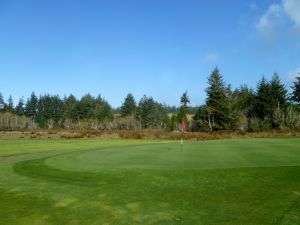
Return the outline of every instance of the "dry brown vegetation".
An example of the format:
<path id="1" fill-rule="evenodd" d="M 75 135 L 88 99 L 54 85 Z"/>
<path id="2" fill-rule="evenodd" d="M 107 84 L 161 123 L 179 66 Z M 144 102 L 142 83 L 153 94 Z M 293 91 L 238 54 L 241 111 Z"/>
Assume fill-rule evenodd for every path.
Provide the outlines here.
<path id="1" fill-rule="evenodd" d="M 255 132 L 251 133 L 245 132 L 214 132 L 210 133 L 200 132 L 185 132 L 182 134 L 178 131 L 174 132 L 169 132 L 161 130 L 153 130 L 131 131 L 119 130 L 121 131 L 107 131 L 85 130 L 70 131 L 62 130 L 36 130 L 32 131 L 0 131 L 0 139 L 16 139 L 20 138 L 31 139 L 69 139 L 92 138 L 112 138 L 135 139 L 162 139 L 179 140 L 182 136 L 186 140 L 191 140 L 195 141 L 221 139 L 228 138 L 251 137 L 261 138 L 272 137 L 279 137 L 300 136 L 300 132 L 292 130 L 284 130 L 268 132 Z"/>

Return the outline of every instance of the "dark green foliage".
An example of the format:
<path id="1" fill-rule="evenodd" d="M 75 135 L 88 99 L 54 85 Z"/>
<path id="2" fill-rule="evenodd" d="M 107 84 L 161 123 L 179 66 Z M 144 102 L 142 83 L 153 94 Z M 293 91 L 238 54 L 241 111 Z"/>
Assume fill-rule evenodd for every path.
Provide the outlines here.
<path id="1" fill-rule="evenodd" d="M 67 118 L 74 122 L 79 120 L 79 115 L 77 111 L 78 103 L 78 102 L 75 96 L 73 95 L 71 95 L 64 99 L 64 118 Z"/>
<path id="2" fill-rule="evenodd" d="M 94 110 L 93 115 L 97 120 L 101 122 L 105 121 L 109 121 L 113 119 L 113 115 L 111 106 L 109 104 L 105 99 L 101 98 L 101 96 L 98 96 L 95 100 L 95 106 Z"/>
<path id="3" fill-rule="evenodd" d="M 189 122 L 187 116 L 189 106 L 190 102 L 189 97 L 186 90 L 186 92 L 184 92 L 180 99 L 180 107 L 177 114 L 177 121 L 179 125 L 183 119 L 186 125 L 186 128 L 188 131 L 189 127 Z"/>
<path id="4" fill-rule="evenodd" d="M 270 126 L 273 128 L 278 128 L 282 125 L 280 123 L 281 115 L 286 109 L 288 105 L 287 100 L 287 91 L 285 87 L 281 82 L 277 74 L 275 73 L 271 81 L 269 82 L 263 77 L 261 81 L 258 84 L 256 93 L 255 112 L 257 117 L 261 122 L 261 126 L 260 124 L 261 129 L 265 129 L 266 126 Z"/>
<path id="5" fill-rule="evenodd" d="M 170 116 L 172 117 L 168 116 L 165 119 L 166 129 L 169 131 L 173 131 L 177 129 L 178 127 L 178 122 L 177 117 L 175 113 L 174 113 Z"/>
<path id="6" fill-rule="evenodd" d="M 254 131 L 256 128 L 252 126 L 252 120 L 257 117 L 256 116 L 255 106 L 256 102 L 256 97 L 255 92 L 251 89 L 246 86 L 248 85 L 241 85 L 240 88 L 236 89 L 233 94 L 233 98 L 235 102 L 234 108 L 238 115 L 237 116 L 237 120 L 245 119 L 244 123 L 240 123 L 238 129 L 252 131 Z"/>
<path id="7" fill-rule="evenodd" d="M 251 89 L 246 85 L 241 85 L 241 87 L 235 90 L 233 94 L 237 102 L 236 106 L 237 110 L 241 111 L 243 113 L 248 117 L 254 117 L 255 115 L 254 109 L 255 105 L 254 106 L 256 96 L 254 91 Z"/>
<path id="8" fill-rule="evenodd" d="M 77 105 L 77 113 L 80 119 L 88 118 L 92 118 L 94 114 L 94 109 L 96 105 L 95 102 L 95 98 L 90 95 L 91 94 L 87 94 L 83 96 Z"/>
<path id="9" fill-rule="evenodd" d="M 259 119 L 263 120 L 267 120 L 269 119 L 268 117 L 270 114 L 270 110 L 268 101 L 270 97 L 270 85 L 268 81 L 267 81 L 264 76 L 261 81 L 258 83 L 256 93 L 256 103 L 255 107 L 256 115 Z"/>
<path id="10" fill-rule="evenodd" d="M 15 112 L 14 111 L 14 108 L 13 99 L 11 95 L 9 95 L 7 107 L 7 111 L 11 113 Z"/>
<path id="11" fill-rule="evenodd" d="M 255 91 L 245 85 L 243 85 L 233 91 L 231 87 L 224 82 L 223 77 L 216 67 L 212 72 L 208 79 L 209 86 L 206 90 L 207 95 L 206 102 L 203 106 L 197 107 L 191 107 L 189 97 L 187 91 L 180 97 L 180 107 L 163 105 L 153 100 L 153 98 L 144 96 L 139 102 L 138 107 L 133 95 L 130 92 L 126 97 L 121 107 L 113 109 L 108 102 L 99 96 L 95 97 L 89 94 L 84 95 L 81 99 L 77 99 L 72 95 L 66 97 L 62 100 L 59 96 L 42 95 L 39 99 L 33 92 L 25 104 L 22 98 L 14 108 L 12 97 L 11 95 L 6 104 L 2 95 L 0 92 L 0 110 L 2 118 L 2 127 L 0 129 L 8 129 L 12 123 L 18 128 L 22 121 L 22 127 L 35 128 L 35 127 L 46 128 L 87 129 L 156 129 L 166 128 L 171 131 L 178 129 L 183 118 L 186 125 L 186 130 L 193 131 L 210 131 L 229 130 L 258 131 L 289 128 L 296 129 L 300 128 L 299 106 L 288 101 L 288 97 L 287 90 L 276 72 L 269 82 L 264 76 L 258 83 Z M 292 88 L 293 92 L 290 99 L 300 106 L 299 90 L 300 92 L 300 77 L 298 77 Z M 10 115 L 15 116 L 15 120 L 13 123 Z M 24 115 L 28 119 L 16 117 Z"/>
<path id="12" fill-rule="evenodd" d="M 1 113 L 4 109 L 5 103 L 2 93 L 0 91 L 0 111 Z"/>
<path id="13" fill-rule="evenodd" d="M 288 105 L 288 98 L 287 91 L 284 85 L 281 81 L 278 75 L 275 73 L 270 83 L 270 99 L 269 101 L 271 114 L 270 115 L 271 120 L 271 124 L 273 128 L 279 128 L 282 126 L 283 114 L 285 111 Z"/>
<path id="14" fill-rule="evenodd" d="M 208 118 L 210 121 L 211 126 L 213 130 L 225 130 L 229 128 L 230 118 L 230 113 L 228 91 L 223 80 L 222 76 L 219 72 L 218 68 L 215 68 L 208 79 L 209 86 L 206 90 L 207 94 L 206 104 L 207 106 Z"/>
<path id="15" fill-rule="evenodd" d="M 19 116 L 23 116 L 25 111 L 24 106 L 24 101 L 23 97 L 21 98 L 20 98 L 18 103 L 15 109 L 15 113 Z"/>
<path id="16" fill-rule="evenodd" d="M 26 104 L 25 111 L 25 115 L 30 118 L 35 119 L 37 111 L 38 105 L 38 99 L 34 92 L 31 95 L 30 99 L 28 99 Z"/>
<path id="17" fill-rule="evenodd" d="M 299 105 L 300 105 L 300 77 L 299 75 L 296 79 L 296 83 L 295 81 L 292 87 L 293 91 L 292 93 L 291 96 L 292 101 L 293 101 Z"/>
<path id="18" fill-rule="evenodd" d="M 207 111 L 207 107 L 204 105 L 203 105 L 199 107 L 198 108 L 193 118 L 194 122 L 192 129 L 192 131 L 210 131 L 211 129 L 209 122 L 209 116 Z"/>
<path id="19" fill-rule="evenodd" d="M 60 127 L 59 123 L 63 117 L 64 107 L 63 101 L 57 95 L 53 96 L 47 95 L 40 96 L 40 97 L 38 101 L 38 109 L 36 119 L 37 122 L 41 128 L 48 128 L 49 126 L 54 127 Z"/>
<path id="20" fill-rule="evenodd" d="M 162 128 L 165 126 L 164 122 L 167 115 L 165 110 L 162 104 L 157 103 L 152 97 L 143 96 L 139 103 L 137 110 L 137 118 L 140 122 L 141 126 L 141 128 Z"/>
<path id="21" fill-rule="evenodd" d="M 120 112 L 122 117 L 131 116 L 135 114 L 136 110 L 136 103 L 134 97 L 130 92 L 125 99 L 120 109 Z"/>
<path id="22" fill-rule="evenodd" d="M 172 113 L 172 114 L 177 112 L 178 110 L 179 109 L 175 106 L 172 106 L 166 105 L 164 106 L 167 113 Z"/>

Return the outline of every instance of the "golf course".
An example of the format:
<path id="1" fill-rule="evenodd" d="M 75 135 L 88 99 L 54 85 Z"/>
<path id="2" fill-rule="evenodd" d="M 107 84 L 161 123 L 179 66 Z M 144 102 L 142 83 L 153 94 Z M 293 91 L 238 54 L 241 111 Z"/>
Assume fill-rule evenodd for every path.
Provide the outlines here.
<path id="1" fill-rule="evenodd" d="M 228 225 L 295 225 L 300 223 L 300 138 L 268 138 L 262 139 L 244 138 L 193 142 L 185 140 L 182 153 L 179 141 L 158 140 L 86 139 L 76 140 L 19 140 L 0 140 L 0 224 L 29 224 L 33 225 L 60 224 L 118 224 L 122 225 L 145 224 Z"/>

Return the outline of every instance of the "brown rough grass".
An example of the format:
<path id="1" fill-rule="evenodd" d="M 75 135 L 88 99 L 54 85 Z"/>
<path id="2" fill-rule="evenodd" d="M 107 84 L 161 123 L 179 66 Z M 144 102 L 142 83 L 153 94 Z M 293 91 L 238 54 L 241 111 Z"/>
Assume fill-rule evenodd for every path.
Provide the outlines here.
<path id="1" fill-rule="evenodd" d="M 281 130 L 266 132 L 255 132 L 251 133 L 245 132 L 212 132 L 208 133 L 202 132 L 183 132 L 181 135 L 181 132 L 177 131 L 170 132 L 162 130 L 142 130 L 138 131 L 118 130 L 111 131 L 93 130 L 35 130 L 31 131 L 0 131 L 0 139 L 20 139 L 18 138 L 27 139 L 47 139 L 51 138 L 56 139 L 70 139 L 93 138 L 110 138 L 117 139 L 115 138 L 130 139 L 164 139 L 179 140 L 182 134 L 183 139 L 196 141 L 207 140 L 230 138 L 250 137 L 257 138 L 284 137 L 296 136 L 300 137 L 300 132 L 292 130 Z"/>

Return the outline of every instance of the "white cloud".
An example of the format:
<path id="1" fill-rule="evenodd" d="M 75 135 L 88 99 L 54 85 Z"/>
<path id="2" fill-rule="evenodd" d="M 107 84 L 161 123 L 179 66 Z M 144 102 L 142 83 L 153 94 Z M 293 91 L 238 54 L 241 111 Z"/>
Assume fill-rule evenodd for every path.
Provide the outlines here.
<path id="1" fill-rule="evenodd" d="M 257 24 L 256 23 L 256 27 L 258 31 L 263 37 L 269 41 L 271 40 L 275 40 L 278 36 L 278 29 L 281 24 L 282 24 L 283 16 L 283 9 L 281 5 L 277 4 L 272 4 L 274 5 L 270 5 L 268 9 L 265 13 L 265 14 L 261 16 Z"/>
<path id="2" fill-rule="evenodd" d="M 282 3 L 284 10 L 286 14 L 294 24 L 294 26 L 298 29 L 300 29 L 300 1 L 298 0 L 283 0 L 283 3 Z"/>
<path id="3" fill-rule="evenodd" d="M 300 0 L 282 0 L 282 2 L 278 4 L 274 4 L 270 5 L 266 12 L 260 17 L 256 25 L 257 30 L 262 36 L 264 38 L 268 41 L 274 41 L 279 37 L 280 33 L 284 33 L 289 31 L 293 27 L 295 30 L 300 32 Z M 292 27 L 289 25 L 292 24 Z"/>
<path id="4" fill-rule="evenodd" d="M 203 59 L 202 62 L 206 64 L 210 64 L 216 62 L 218 58 L 217 54 L 213 53 L 211 53 L 207 54 Z"/>

